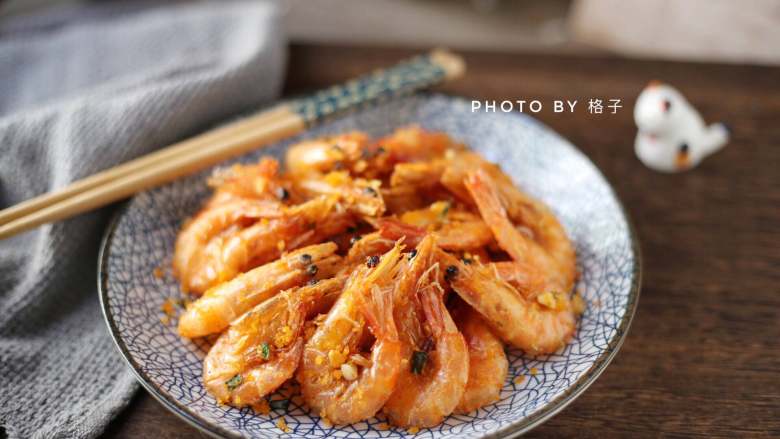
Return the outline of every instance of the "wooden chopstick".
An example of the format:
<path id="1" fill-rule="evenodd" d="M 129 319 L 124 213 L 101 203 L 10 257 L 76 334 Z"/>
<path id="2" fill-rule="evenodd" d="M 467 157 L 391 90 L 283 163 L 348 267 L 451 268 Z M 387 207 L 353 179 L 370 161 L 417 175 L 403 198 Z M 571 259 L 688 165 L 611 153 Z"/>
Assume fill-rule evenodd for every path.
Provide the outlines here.
<path id="1" fill-rule="evenodd" d="M 177 143 L 170 146 L 106 170 L 77 181 L 61 189 L 22 202 L 6 209 L 0 211 L 0 225 L 4 224 L 88 190 L 94 188 L 149 167 L 183 154 L 187 154 L 198 149 L 206 148 L 214 142 L 233 133 L 242 132 L 256 125 L 270 122 L 288 114 L 289 110 L 280 105 L 259 114 L 222 126 L 198 136 Z"/>
<path id="2" fill-rule="evenodd" d="M 436 50 L 428 54 L 417 57 L 386 70 L 381 70 L 319 92 L 306 98 L 299 99 L 213 130 L 76 182 L 60 190 L 24 202 L 0 212 L 0 240 L 46 223 L 65 219 L 128 197 L 135 193 L 166 183 L 209 167 L 227 159 L 294 135 L 330 116 L 390 97 L 409 93 L 462 75 L 465 65 L 462 58 L 445 50 Z"/>

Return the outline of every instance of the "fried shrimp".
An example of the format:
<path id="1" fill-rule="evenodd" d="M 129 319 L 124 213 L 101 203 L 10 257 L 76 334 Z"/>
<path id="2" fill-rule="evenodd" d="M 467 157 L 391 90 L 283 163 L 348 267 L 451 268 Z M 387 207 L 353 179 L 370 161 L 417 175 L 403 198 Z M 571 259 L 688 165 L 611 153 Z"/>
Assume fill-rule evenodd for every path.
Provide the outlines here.
<path id="1" fill-rule="evenodd" d="M 449 251 L 456 251 L 476 249 L 491 244 L 494 240 L 490 228 L 477 216 L 469 212 L 457 211 L 446 213 L 448 203 L 444 202 L 429 208 L 406 212 L 399 220 L 392 217 L 384 217 L 376 222 L 381 235 L 389 239 L 399 239 L 404 238 L 406 243 L 413 246 L 418 244 L 427 233 L 434 235 L 438 246 Z"/>
<path id="2" fill-rule="evenodd" d="M 231 322 L 255 306 L 285 289 L 297 286 L 314 279 L 328 277 L 336 271 L 341 258 L 335 254 L 337 247 L 333 242 L 306 247 L 290 253 L 276 261 L 256 268 L 207 291 L 204 295 L 192 303 L 181 316 L 178 326 L 179 335 L 190 338 L 199 337 L 222 331 L 229 326 Z"/>
<path id="3" fill-rule="evenodd" d="M 342 208 L 335 197 L 318 197 L 304 203 L 284 208 L 280 217 L 268 219 L 264 218 L 247 227 L 211 240 L 203 249 L 197 264 L 192 265 L 188 271 L 189 289 L 197 293 L 232 279 L 240 273 L 277 258 L 284 252 L 319 242 L 328 237 L 342 232 L 354 224 L 354 217 Z"/>
<path id="4" fill-rule="evenodd" d="M 393 424 L 405 427 L 429 427 L 439 423 L 454 410 L 464 393 L 469 372 L 468 350 L 464 340 L 450 316 L 442 300 L 442 290 L 435 281 L 436 275 L 432 272 L 438 269 L 438 265 L 431 265 L 435 240 L 429 235 L 420 244 L 409 268 L 399 283 L 399 307 L 395 313 L 402 345 L 402 367 L 396 388 L 382 410 Z M 420 276 L 419 272 L 426 267 L 427 271 Z"/>
<path id="5" fill-rule="evenodd" d="M 203 379 L 206 388 L 218 401 L 240 407 L 255 404 L 264 396 L 274 391 L 293 375 L 298 366 L 303 348 L 302 329 L 309 310 L 323 307 L 335 301 L 343 286 L 346 276 L 340 276 L 312 284 L 287 290 L 261 303 L 231 324 L 229 329 L 220 336 L 204 360 Z"/>
<path id="6" fill-rule="evenodd" d="M 410 162 L 435 159 L 442 157 L 449 150 L 457 151 L 465 149 L 464 145 L 456 142 L 445 133 L 428 131 L 424 130 L 417 126 L 408 126 L 396 130 L 389 136 L 379 139 L 377 143 L 391 156 L 394 163 Z"/>
<path id="7" fill-rule="evenodd" d="M 208 179 L 208 185 L 214 189 L 214 194 L 207 203 L 206 208 L 212 207 L 228 201 L 239 199 L 271 200 L 283 202 L 288 200 L 289 191 L 289 184 L 281 180 L 278 173 L 279 165 L 277 160 L 269 157 L 263 157 L 257 164 L 236 164 L 226 168 L 219 169 Z"/>
<path id="8" fill-rule="evenodd" d="M 576 326 L 576 317 L 572 303 L 567 293 L 547 292 L 539 295 L 534 299 L 527 299 L 511 285 L 495 276 L 492 268 L 479 264 L 465 264 L 449 254 L 439 250 L 437 257 L 446 268 L 447 278 L 454 291 L 466 302 L 482 315 L 497 335 L 506 342 L 531 354 L 552 353 L 570 341 Z"/>
<path id="9" fill-rule="evenodd" d="M 385 209 L 385 205 L 379 189 L 380 181 L 376 180 L 371 181 L 363 179 L 352 179 L 347 171 L 333 171 L 322 177 L 308 178 L 298 180 L 295 185 L 295 190 L 310 197 L 324 195 L 337 197 L 351 210 L 358 214 L 374 217 L 383 215 Z"/>
<path id="10" fill-rule="evenodd" d="M 203 383 L 219 402 L 238 407 L 253 406 L 294 376 L 308 408 L 332 424 L 346 424 L 365 420 L 382 410 L 390 423 L 412 430 L 436 425 L 452 413 L 467 413 L 499 399 L 509 368 L 503 345 L 508 344 L 533 354 L 554 352 L 570 340 L 576 328 L 577 316 L 587 308 L 581 297 L 570 295 L 577 274 L 574 247 L 549 207 L 519 190 L 502 170 L 444 133 L 408 125 L 378 139 L 357 131 L 300 142 L 288 148 L 283 173 L 277 160 L 267 156 L 254 163 L 229 166 L 216 171 L 208 182 L 214 192 L 201 211 L 181 227 L 172 264 L 183 291 L 202 296 L 187 307 L 177 323 L 180 335 L 191 338 L 212 335 L 217 339 L 204 361 Z"/>
<path id="11" fill-rule="evenodd" d="M 298 376 L 303 398 L 314 411 L 335 424 L 344 424 L 356 422 L 372 416 L 383 406 L 395 387 L 400 368 L 400 344 L 393 316 L 393 280 L 397 274 L 401 255 L 401 246 L 397 245 L 380 258 L 371 258 L 352 273 L 342 294 L 325 319 L 305 345 L 302 362 Z M 375 340 L 367 352 L 361 344 L 366 324 Z"/>
<path id="12" fill-rule="evenodd" d="M 465 186 L 475 201 L 485 222 L 489 225 L 497 242 L 515 261 L 539 272 L 545 279 L 544 288 L 560 293 L 571 291 L 576 274 L 573 247 L 560 226 L 550 213 L 549 219 L 559 225 L 555 228 L 541 218 L 531 227 L 535 233 L 547 236 L 544 246 L 526 235 L 513 226 L 501 202 L 495 181 L 482 168 L 478 170 L 468 174 L 465 181 Z M 531 291 L 532 296 L 542 291 Z"/>
<path id="13" fill-rule="evenodd" d="M 499 399 L 501 390 L 504 385 L 508 371 L 508 361 L 504 349 L 503 344 L 492 332 L 479 314 L 468 306 L 460 306 L 453 314 L 453 318 L 458 322 L 458 326 L 468 346 L 469 358 L 469 374 L 465 391 L 455 410 L 458 413 L 468 413 L 481 407 L 495 402 Z"/>
<path id="14" fill-rule="evenodd" d="M 365 133 L 357 132 L 352 132 L 343 134 L 299 143 L 289 148 L 286 155 L 286 165 L 291 174 L 297 175 L 324 174 L 334 170 L 355 168 L 358 161 L 363 157 L 368 145 L 368 137 Z"/>
<path id="15" fill-rule="evenodd" d="M 200 284 L 199 273 L 204 263 L 208 258 L 205 247 L 211 240 L 232 227 L 241 227 L 242 223 L 249 221 L 255 221 L 261 218 L 278 218 L 282 212 L 281 206 L 276 202 L 242 199 L 235 199 L 203 210 L 193 219 L 186 223 L 177 238 L 173 261 L 174 274 L 179 278 L 184 291 L 200 291 Z"/>

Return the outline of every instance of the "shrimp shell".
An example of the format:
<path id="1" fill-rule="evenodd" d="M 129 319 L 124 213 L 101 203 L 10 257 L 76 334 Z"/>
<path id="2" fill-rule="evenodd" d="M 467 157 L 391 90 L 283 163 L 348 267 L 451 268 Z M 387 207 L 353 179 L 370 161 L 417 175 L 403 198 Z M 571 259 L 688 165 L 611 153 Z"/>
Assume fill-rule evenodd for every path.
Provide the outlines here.
<path id="1" fill-rule="evenodd" d="M 449 277 L 450 285 L 459 296 L 481 314 L 497 335 L 506 342 L 531 354 L 550 353 L 559 349 L 571 339 L 576 327 L 576 317 L 567 294 L 555 294 L 556 307 L 552 308 L 544 305 L 533 299 L 529 300 L 508 283 L 496 277 L 492 268 L 479 264 L 465 264 L 441 250 L 437 254 L 439 261 L 453 273 Z"/>
<path id="2" fill-rule="evenodd" d="M 405 361 L 398 379 L 398 385 L 383 409 L 392 424 L 405 427 L 430 427 L 438 424 L 455 409 L 464 394 L 469 374 L 469 359 L 467 345 L 442 301 L 442 293 L 437 284 L 431 283 L 431 270 L 427 270 L 419 282 L 419 287 L 407 292 L 416 295 L 396 312 L 406 325 L 401 332 L 402 354 Z M 429 235 L 420 244 L 415 262 L 425 267 L 430 265 L 433 252 L 433 238 Z M 413 356 L 416 352 L 424 352 L 427 360 L 420 371 L 413 370 Z M 413 263 L 412 272 L 417 264 Z"/>
<path id="3" fill-rule="evenodd" d="M 220 336 L 204 360 L 203 381 L 206 388 L 217 400 L 237 406 L 251 405 L 259 402 L 262 397 L 274 391 L 293 375 L 298 366 L 303 347 L 302 331 L 305 318 L 314 310 L 326 307 L 335 301 L 347 277 L 340 276 L 313 284 L 287 290 L 261 303 L 232 323 L 229 329 Z M 228 387 L 227 382 L 237 376 L 240 383 Z M 264 343 L 269 358 L 265 358 L 262 350 Z"/>
<path id="4" fill-rule="evenodd" d="M 338 247 L 333 243 L 324 243 L 303 248 L 288 254 L 277 261 L 256 268 L 207 291 L 204 295 L 190 305 L 182 315 L 179 321 L 178 328 L 180 335 L 190 338 L 199 337 L 222 331 L 229 326 L 231 322 L 255 306 L 285 289 L 300 285 L 314 278 L 328 277 L 336 271 L 341 259 L 335 252 Z"/>
<path id="5" fill-rule="evenodd" d="M 306 344 L 298 377 L 304 399 L 312 409 L 331 422 L 337 424 L 353 423 L 371 417 L 383 406 L 395 387 L 400 367 L 400 344 L 393 316 L 392 291 L 390 285 L 398 270 L 398 262 L 401 255 L 401 246 L 397 245 L 383 256 L 376 267 L 359 266 L 350 277 L 344 291 L 328 314 L 326 318 Z M 348 381 L 338 369 L 350 355 L 358 352 L 366 324 L 375 338 L 370 357 L 370 366 L 361 369 L 354 380 Z"/>
<path id="6" fill-rule="evenodd" d="M 496 402 L 500 397 L 500 393 L 505 383 L 508 371 L 508 362 L 503 344 L 492 332 L 479 314 L 467 305 L 463 305 L 457 309 L 457 313 L 453 315 L 458 323 L 458 327 L 465 339 L 468 346 L 469 356 L 469 375 L 465 390 L 462 397 L 455 410 L 456 413 L 466 414 L 486 405 Z"/>

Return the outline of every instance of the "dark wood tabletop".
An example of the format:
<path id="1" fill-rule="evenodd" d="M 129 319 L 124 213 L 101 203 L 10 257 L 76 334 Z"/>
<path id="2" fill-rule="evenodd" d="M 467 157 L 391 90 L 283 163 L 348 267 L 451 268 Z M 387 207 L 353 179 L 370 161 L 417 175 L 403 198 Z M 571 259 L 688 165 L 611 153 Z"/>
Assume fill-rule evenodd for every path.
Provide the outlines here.
<path id="1" fill-rule="evenodd" d="M 481 100 L 539 99 L 545 108 L 535 116 L 576 145 L 599 167 L 616 190 L 632 218 L 640 239 L 643 262 L 643 280 L 638 309 L 623 348 L 601 377 L 566 409 L 530 433 L 529 437 L 698 436 L 707 437 L 780 436 L 780 68 L 630 60 L 608 56 L 466 53 L 468 72 L 464 78 L 439 90 Z M 708 121 L 726 121 L 733 130 L 731 144 L 691 172 L 673 175 L 660 174 L 643 167 L 632 151 L 636 131 L 632 115 L 633 104 L 640 90 L 652 79 L 664 80 L 680 89 Z M 284 94 L 305 93 L 393 63 L 416 52 L 408 50 L 346 47 L 292 46 Z M 105 437 L 184 438 L 203 435 L 169 412 L 142 389 L 127 409 L 108 427 Z M 615 114 L 588 114 L 587 102 L 590 98 L 621 99 L 623 107 Z M 552 99 L 580 100 L 575 113 L 553 113 Z"/>

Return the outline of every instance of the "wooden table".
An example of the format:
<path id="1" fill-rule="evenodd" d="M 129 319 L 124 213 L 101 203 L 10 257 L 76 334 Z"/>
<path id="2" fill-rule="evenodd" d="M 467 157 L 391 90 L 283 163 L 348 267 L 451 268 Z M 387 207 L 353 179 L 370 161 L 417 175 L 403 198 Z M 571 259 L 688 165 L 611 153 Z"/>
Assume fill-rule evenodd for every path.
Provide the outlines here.
<path id="1" fill-rule="evenodd" d="M 552 419 L 528 435 L 532 437 L 697 435 L 707 437 L 780 436 L 780 69 L 774 68 L 554 56 L 468 53 L 467 77 L 446 87 L 443 91 L 481 99 L 540 99 L 546 108 L 535 116 L 573 142 L 589 156 L 612 183 L 633 219 L 641 242 L 644 273 L 640 305 L 624 346 L 603 375 L 578 399 Z M 733 129 L 733 139 L 728 147 L 688 174 L 662 175 L 644 168 L 633 155 L 634 127 L 631 108 L 639 91 L 650 79 L 661 79 L 679 87 L 709 121 L 727 121 Z M 389 65 L 413 53 L 408 50 L 297 46 L 292 47 L 285 94 L 297 94 L 336 83 L 378 67 Z M 105 437 L 186 438 L 201 434 L 165 409 L 142 390 L 127 409 L 110 426 Z M 615 114 L 590 115 L 587 111 L 588 98 L 621 99 L 624 107 Z M 553 113 L 550 102 L 554 99 L 579 99 L 575 113 Z"/>

